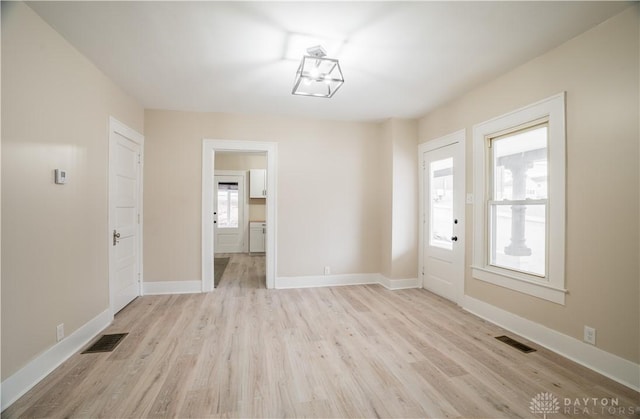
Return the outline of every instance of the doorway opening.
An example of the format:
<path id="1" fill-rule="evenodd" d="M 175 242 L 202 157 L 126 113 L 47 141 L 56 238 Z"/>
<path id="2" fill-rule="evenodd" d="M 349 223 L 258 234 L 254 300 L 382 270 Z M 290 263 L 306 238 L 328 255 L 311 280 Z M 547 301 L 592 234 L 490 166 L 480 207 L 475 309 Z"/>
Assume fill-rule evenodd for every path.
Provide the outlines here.
<path id="1" fill-rule="evenodd" d="M 241 286 L 245 288 L 266 288 L 265 259 L 266 254 L 265 235 L 267 227 L 266 218 L 266 205 L 267 187 L 266 182 L 267 154 L 262 152 L 220 151 L 215 153 L 214 164 L 214 287 L 225 286 Z"/>
<path id="2" fill-rule="evenodd" d="M 203 143 L 202 238 L 202 292 L 213 291 L 224 277 L 219 274 L 222 269 L 235 269 L 236 264 L 242 264 L 242 269 L 247 268 L 253 272 L 264 272 L 258 276 L 263 278 L 261 286 L 274 289 L 276 266 L 276 163 L 277 144 L 268 142 L 213 140 L 204 139 Z"/>

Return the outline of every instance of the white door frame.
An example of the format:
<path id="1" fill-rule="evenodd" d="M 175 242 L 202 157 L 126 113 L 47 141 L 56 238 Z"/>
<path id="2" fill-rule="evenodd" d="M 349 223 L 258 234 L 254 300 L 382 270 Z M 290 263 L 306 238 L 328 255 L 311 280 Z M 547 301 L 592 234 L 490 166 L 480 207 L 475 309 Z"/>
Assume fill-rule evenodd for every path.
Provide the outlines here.
<path id="1" fill-rule="evenodd" d="M 139 182 L 137 187 L 139 219 L 137 231 L 138 237 L 138 250 L 137 254 L 138 258 L 139 275 L 138 284 L 138 295 L 143 295 L 143 230 L 143 175 L 144 153 L 144 136 L 113 117 L 109 116 L 109 159 L 107 167 L 107 178 L 109 183 L 111 176 L 111 163 L 114 157 L 112 154 L 114 138 L 114 134 L 118 134 L 141 146 L 140 147 Z M 114 311 L 113 283 L 114 279 L 115 265 L 112 249 L 113 231 L 116 229 L 115 222 L 111 209 L 112 187 L 114 185 L 108 184 L 108 226 L 107 235 L 109 242 L 108 252 L 109 274 L 109 307 L 112 317 L 116 314 Z"/>
<path id="2" fill-rule="evenodd" d="M 455 167 L 456 172 L 456 176 L 460 176 L 464 185 L 466 185 L 465 168 L 466 168 L 465 149 L 466 132 L 464 129 L 426 142 L 419 145 L 418 150 L 418 167 L 423 169 L 423 159 L 424 153 L 454 144 L 458 143 L 457 154 L 459 164 Z M 467 187 L 463 187 L 460 193 L 464 196 L 458 201 L 462 203 L 462 215 L 459 219 L 457 230 L 458 241 L 456 243 L 460 250 L 462 255 L 462 261 L 457 268 L 458 272 L 462 279 L 456 282 L 457 286 L 455 290 L 455 303 L 461 305 L 463 301 L 464 291 L 465 265 L 465 222 L 466 208 L 464 195 Z M 424 205 L 424 171 L 419 169 L 419 241 L 418 272 L 421 278 L 420 282 L 422 287 L 424 287 L 424 262 L 425 241 L 428 236 L 424 233 L 428 226 L 425 219 L 426 209 Z"/>
<path id="3" fill-rule="evenodd" d="M 214 275 L 213 268 L 214 260 L 213 217 L 214 205 L 213 188 L 215 169 L 215 151 L 256 152 L 263 152 L 267 154 L 267 180 L 266 217 L 267 228 L 266 233 L 266 288 L 275 288 L 275 281 L 277 254 L 276 238 L 277 228 L 276 222 L 277 182 L 277 143 L 269 142 L 230 140 L 204 139 L 203 140 L 202 165 L 202 222 L 201 226 L 202 234 L 202 292 L 214 291 Z"/>
<path id="4" fill-rule="evenodd" d="M 248 232 L 249 226 L 249 203 L 248 180 L 248 171 L 230 170 L 214 170 L 214 176 L 237 176 L 242 177 L 244 195 L 242 199 L 243 199 L 243 222 L 245 225 L 243 232 L 243 252 L 248 253 L 249 249 L 249 243 L 248 245 L 249 236 Z M 214 204 L 215 202 L 215 195 L 214 197 Z M 215 212 L 215 205 L 214 210 Z"/>

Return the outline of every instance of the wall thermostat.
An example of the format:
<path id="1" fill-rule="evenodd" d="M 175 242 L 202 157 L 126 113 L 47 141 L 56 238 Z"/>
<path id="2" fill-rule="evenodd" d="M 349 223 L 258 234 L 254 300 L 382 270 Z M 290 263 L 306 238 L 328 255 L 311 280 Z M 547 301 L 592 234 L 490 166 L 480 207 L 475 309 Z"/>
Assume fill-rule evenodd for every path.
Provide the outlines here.
<path id="1" fill-rule="evenodd" d="M 55 169 L 55 183 L 58 184 L 65 184 L 67 181 L 67 174 L 66 170 L 59 169 Z"/>

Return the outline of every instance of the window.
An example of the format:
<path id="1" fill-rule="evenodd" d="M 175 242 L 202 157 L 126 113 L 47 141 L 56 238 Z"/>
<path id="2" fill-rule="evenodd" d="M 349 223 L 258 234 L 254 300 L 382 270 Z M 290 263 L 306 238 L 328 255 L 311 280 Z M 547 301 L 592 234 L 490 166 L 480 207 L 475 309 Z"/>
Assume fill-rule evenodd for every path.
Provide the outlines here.
<path id="1" fill-rule="evenodd" d="M 239 211 L 238 204 L 238 183 L 226 183 L 220 182 L 218 185 L 217 207 L 218 217 L 217 228 L 238 228 Z"/>
<path id="2" fill-rule="evenodd" d="M 546 273 L 546 232 L 547 184 L 548 177 L 547 168 L 547 137 L 548 125 L 546 121 L 542 124 L 508 133 L 489 140 L 489 147 L 491 164 L 489 181 L 491 185 L 488 203 L 488 220 L 490 228 L 489 241 L 490 245 L 489 260 L 490 265 L 545 277 Z"/>
<path id="3" fill-rule="evenodd" d="M 565 202 L 565 155 L 564 94 L 560 94 L 522 109 L 474 126 L 474 192 L 475 196 L 474 219 L 474 254 L 472 272 L 475 278 L 559 303 L 564 305 L 564 258 Z"/>
<path id="4" fill-rule="evenodd" d="M 441 160 L 430 162 L 429 172 L 430 174 L 430 214 L 433 214 L 430 218 L 430 245 L 450 250 L 452 249 L 453 223 L 453 157 Z"/>

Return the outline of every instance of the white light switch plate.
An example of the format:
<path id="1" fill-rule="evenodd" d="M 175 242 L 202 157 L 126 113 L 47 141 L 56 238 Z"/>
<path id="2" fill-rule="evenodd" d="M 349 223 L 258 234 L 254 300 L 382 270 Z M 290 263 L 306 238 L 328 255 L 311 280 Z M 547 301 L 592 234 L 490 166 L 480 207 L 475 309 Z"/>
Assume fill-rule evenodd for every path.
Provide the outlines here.
<path id="1" fill-rule="evenodd" d="M 56 328 L 56 337 L 58 342 L 61 341 L 64 337 L 64 324 L 59 324 Z"/>

